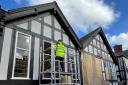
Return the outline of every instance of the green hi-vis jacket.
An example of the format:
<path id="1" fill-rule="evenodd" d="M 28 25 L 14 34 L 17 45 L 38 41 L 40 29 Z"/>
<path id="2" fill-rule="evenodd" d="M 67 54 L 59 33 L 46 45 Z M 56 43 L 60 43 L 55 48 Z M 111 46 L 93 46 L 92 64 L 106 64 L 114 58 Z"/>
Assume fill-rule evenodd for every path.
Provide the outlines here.
<path id="1" fill-rule="evenodd" d="M 61 43 L 63 42 L 58 42 L 54 47 L 55 52 L 55 56 L 58 57 L 64 57 L 65 53 L 65 48 L 63 44 Z"/>

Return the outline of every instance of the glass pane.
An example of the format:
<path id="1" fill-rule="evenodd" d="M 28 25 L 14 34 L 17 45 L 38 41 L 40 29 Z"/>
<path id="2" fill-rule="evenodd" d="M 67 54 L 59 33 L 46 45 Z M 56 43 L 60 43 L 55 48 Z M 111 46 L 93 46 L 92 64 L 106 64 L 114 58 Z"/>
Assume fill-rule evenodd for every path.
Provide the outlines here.
<path id="1" fill-rule="evenodd" d="M 51 43 L 45 42 L 44 43 L 44 53 L 47 54 L 51 55 Z"/>
<path id="2" fill-rule="evenodd" d="M 50 15 L 45 17 L 44 18 L 44 22 L 50 25 L 52 24 L 51 16 Z"/>
<path id="3" fill-rule="evenodd" d="M 42 62 L 43 66 L 42 64 L 43 70 L 45 72 L 50 72 L 51 70 L 51 43 L 47 42 L 44 41 L 44 46 L 43 44 L 44 48 L 44 49 L 43 53 L 44 52 L 43 56 L 44 54 L 43 59 L 43 64 Z"/>
<path id="4" fill-rule="evenodd" d="M 57 42 L 60 38 L 61 40 L 61 32 L 55 30 L 55 32 L 54 37 L 56 41 L 57 39 Z"/>
<path id="5" fill-rule="evenodd" d="M 44 73 L 43 76 L 45 78 L 51 78 L 51 73 Z"/>
<path id="6" fill-rule="evenodd" d="M 28 68 L 27 70 L 28 66 L 28 59 L 29 55 L 28 51 L 24 51 L 19 49 L 16 50 L 16 55 L 15 66 L 14 73 L 14 77 L 27 77 L 27 72 Z"/>
<path id="7" fill-rule="evenodd" d="M 31 38 L 23 34 L 19 33 L 18 34 L 17 47 L 22 48 L 28 50 L 29 50 L 30 39 Z"/>
<path id="8" fill-rule="evenodd" d="M 52 32 L 51 28 L 45 25 L 44 26 L 44 36 L 49 37 L 47 38 L 51 38 L 52 34 Z"/>

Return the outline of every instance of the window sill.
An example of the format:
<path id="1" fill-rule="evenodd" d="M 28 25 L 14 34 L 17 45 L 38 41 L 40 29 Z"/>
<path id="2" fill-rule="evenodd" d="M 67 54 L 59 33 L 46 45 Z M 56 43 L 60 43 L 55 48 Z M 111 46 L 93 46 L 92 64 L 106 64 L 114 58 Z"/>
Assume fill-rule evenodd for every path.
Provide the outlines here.
<path id="1" fill-rule="evenodd" d="M 11 80 L 31 80 L 31 78 L 27 78 L 19 77 L 12 77 Z"/>

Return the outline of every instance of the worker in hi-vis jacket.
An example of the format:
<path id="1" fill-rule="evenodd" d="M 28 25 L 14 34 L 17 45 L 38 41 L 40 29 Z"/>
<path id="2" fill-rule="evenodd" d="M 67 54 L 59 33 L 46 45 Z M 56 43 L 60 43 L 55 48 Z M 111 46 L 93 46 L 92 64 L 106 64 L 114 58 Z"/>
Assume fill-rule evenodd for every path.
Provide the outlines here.
<path id="1" fill-rule="evenodd" d="M 64 67 L 64 61 L 65 51 L 65 47 L 62 42 L 63 41 L 59 40 L 58 41 L 54 47 L 55 53 L 55 57 L 56 55 L 55 60 L 56 60 L 60 61 L 60 65 L 63 72 L 64 72 L 65 68 Z"/>

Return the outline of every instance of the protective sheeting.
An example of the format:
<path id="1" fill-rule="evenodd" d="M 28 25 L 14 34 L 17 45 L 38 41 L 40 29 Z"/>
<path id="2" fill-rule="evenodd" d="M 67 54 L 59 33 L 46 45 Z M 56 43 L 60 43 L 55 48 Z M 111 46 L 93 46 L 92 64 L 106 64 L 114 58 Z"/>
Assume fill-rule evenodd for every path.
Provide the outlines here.
<path id="1" fill-rule="evenodd" d="M 85 53 L 83 53 L 81 57 L 82 59 L 81 58 L 82 62 L 82 66 L 83 76 L 83 81 L 84 85 L 107 85 L 105 81 L 102 81 L 102 70 L 101 66 L 102 68 L 101 63 L 101 59 L 96 58 L 95 56 L 89 55 Z"/>

